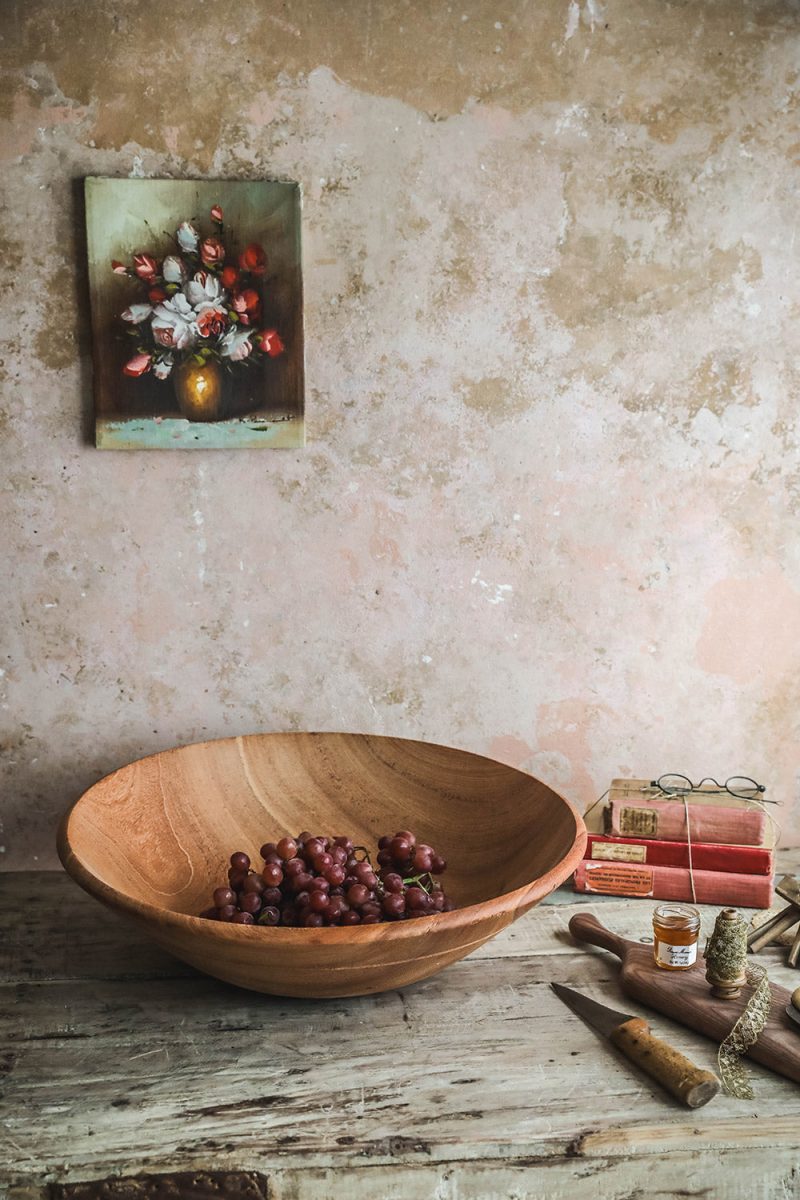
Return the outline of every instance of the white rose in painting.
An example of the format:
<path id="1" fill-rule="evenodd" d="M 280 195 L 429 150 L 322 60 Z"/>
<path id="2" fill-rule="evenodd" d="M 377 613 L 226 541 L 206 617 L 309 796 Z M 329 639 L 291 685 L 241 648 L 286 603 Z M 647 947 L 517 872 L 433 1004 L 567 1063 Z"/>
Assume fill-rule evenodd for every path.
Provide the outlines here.
<path id="1" fill-rule="evenodd" d="M 149 317 L 153 310 L 152 305 L 144 303 L 137 303 L 131 305 L 121 313 L 122 318 L 127 321 L 134 324 L 140 324 Z"/>
<path id="2" fill-rule="evenodd" d="M 206 271 L 199 271 L 184 287 L 185 294 L 190 303 L 196 308 L 208 305 L 220 305 L 226 298 L 226 293 L 222 288 L 218 277 Z"/>
<path id="3" fill-rule="evenodd" d="M 232 328 L 224 335 L 219 344 L 219 352 L 223 357 L 227 357 L 234 361 L 241 361 L 249 356 L 253 347 L 250 339 L 252 331 Z"/>
<path id="4" fill-rule="evenodd" d="M 162 272 L 164 280 L 169 283 L 182 284 L 186 278 L 187 272 L 186 267 L 182 260 L 176 256 L 172 255 L 166 257 L 163 262 L 162 268 Z"/>
<path id="5" fill-rule="evenodd" d="M 186 252 L 192 252 L 196 251 L 199 243 L 199 235 L 197 230 L 188 222 L 184 221 L 179 227 L 176 234 L 178 242 L 182 250 Z"/>
<path id="6" fill-rule="evenodd" d="M 197 332 L 195 322 L 196 313 L 184 294 L 179 292 L 170 299 L 156 306 L 152 321 L 152 327 L 154 338 L 160 345 L 176 349 L 184 349 L 192 345 L 196 339 Z"/>
<path id="7" fill-rule="evenodd" d="M 174 363 L 173 355 L 169 354 L 157 360 L 154 364 L 152 369 L 157 378 L 164 381 L 171 373 Z"/>

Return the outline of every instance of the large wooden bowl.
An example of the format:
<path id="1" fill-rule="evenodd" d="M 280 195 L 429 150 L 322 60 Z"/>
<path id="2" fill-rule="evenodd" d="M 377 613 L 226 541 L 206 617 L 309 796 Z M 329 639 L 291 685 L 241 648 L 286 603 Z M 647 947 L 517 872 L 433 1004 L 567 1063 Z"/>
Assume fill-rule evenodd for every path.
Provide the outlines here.
<path id="1" fill-rule="evenodd" d="M 458 960 L 502 930 L 567 879 L 582 857 L 587 836 L 581 817 L 568 802 L 530 775 L 486 758 L 444 746 L 394 738 L 355 734 L 279 733 L 211 741 L 163 752 L 121 768 L 89 789 L 65 816 L 59 834 L 59 853 L 66 870 L 88 893 L 136 922 L 163 948 L 206 973 L 243 987 L 278 995 L 329 997 L 365 994 L 400 987 L 421 979 Z M 451 912 L 397 923 L 313 929 L 247 927 L 205 920 L 195 915 L 209 904 L 212 888 L 225 883 L 229 853 L 242 848 L 257 862 L 260 845 L 306 828 L 318 834 L 347 835 L 373 848 L 380 836 L 410 827 L 449 861 L 442 883 L 459 907 Z"/>

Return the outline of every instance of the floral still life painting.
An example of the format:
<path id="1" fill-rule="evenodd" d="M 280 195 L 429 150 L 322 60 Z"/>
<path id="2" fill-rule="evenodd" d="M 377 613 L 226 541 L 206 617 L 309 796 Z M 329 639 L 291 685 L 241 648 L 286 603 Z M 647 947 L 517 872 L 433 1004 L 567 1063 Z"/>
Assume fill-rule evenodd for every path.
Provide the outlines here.
<path id="1" fill-rule="evenodd" d="M 299 187 L 288 182 L 192 181 L 88 178 L 86 182 L 86 206 L 95 372 L 96 445 L 105 449 L 289 448 L 304 446 L 303 338 Z"/>

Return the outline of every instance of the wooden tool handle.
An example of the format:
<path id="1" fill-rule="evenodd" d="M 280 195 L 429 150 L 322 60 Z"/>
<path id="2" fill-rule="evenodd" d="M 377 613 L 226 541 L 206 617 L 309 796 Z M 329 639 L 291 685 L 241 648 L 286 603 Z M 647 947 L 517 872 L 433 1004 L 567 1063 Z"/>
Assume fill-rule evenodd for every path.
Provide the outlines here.
<path id="1" fill-rule="evenodd" d="M 575 939 L 599 946 L 614 953 L 622 959 L 625 946 L 625 940 L 605 927 L 592 913 L 575 914 L 570 920 L 569 925 L 570 932 Z"/>
<path id="2" fill-rule="evenodd" d="M 663 1041 L 653 1036 L 646 1021 L 641 1018 L 633 1018 L 621 1025 L 611 1033 L 610 1040 L 625 1056 L 658 1082 L 682 1103 L 691 1108 L 698 1108 L 710 1101 L 720 1088 L 720 1082 L 713 1073 L 698 1068 L 686 1057 Z"/>

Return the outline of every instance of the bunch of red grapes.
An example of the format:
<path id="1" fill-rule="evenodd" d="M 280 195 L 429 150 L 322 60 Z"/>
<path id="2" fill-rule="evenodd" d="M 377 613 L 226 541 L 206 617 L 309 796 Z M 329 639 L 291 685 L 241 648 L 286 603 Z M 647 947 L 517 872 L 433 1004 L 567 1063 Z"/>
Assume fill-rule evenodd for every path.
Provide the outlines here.
<path id="1" fill-rule="evenodd" d="M 288 837 L 262 845 L 260 853 L 264 863 L 260 872 L 253 869 L 248 855 L 240 850 L 231 855 L 227 886 L 216 887 L 213 894 L 213 906 L 200 913 L 203 918 L 246 925 L 307 927 L 368 925 L 386 921 L 400 921 L 452 910 L 455 906 L 435 878 L 445 870 L 446 862 L 431 846 L 418 841 L 411 830 L 380 838 L 376 865 L 373 869 L 366 847 L 356 846 L 351 838 L 315 836 L 306 831 L 294 838 Z"/>

